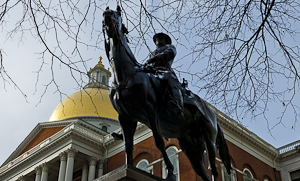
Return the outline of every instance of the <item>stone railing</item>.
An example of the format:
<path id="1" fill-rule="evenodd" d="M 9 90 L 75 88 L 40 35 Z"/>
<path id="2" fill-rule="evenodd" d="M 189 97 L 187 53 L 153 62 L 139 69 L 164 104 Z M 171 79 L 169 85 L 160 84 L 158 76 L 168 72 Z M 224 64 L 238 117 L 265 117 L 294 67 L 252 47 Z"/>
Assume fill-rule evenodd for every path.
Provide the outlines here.
<path id="1" fill-rule="evenodd" d="M 278 150 L 280 154 L 287 153 L 288 152 L 296 149 L 296 147 L 300 145 L 300 140 L 299 139 L 298 141 L 291 143 L 282 147 L 278 148 Z"/>
<path id="2" fill-rule="evenodd" d="M 24 160 L 28 157 L 29 157 L 42 148 L 56 140 L 60 137 L 69 132 L 73 130 L 78 132 L 83 135 L 98 141 L 101 142 L 103 142 L 103 136 L 87 128 L 75 123 L 73 123 L 63 128 L 63 129 L 52 136 L 43 141 L 34 147 L 16 158 L 0 168 L 0 175 L 6 170 L 15 165 L 18 163 L 22 162 Z"/>

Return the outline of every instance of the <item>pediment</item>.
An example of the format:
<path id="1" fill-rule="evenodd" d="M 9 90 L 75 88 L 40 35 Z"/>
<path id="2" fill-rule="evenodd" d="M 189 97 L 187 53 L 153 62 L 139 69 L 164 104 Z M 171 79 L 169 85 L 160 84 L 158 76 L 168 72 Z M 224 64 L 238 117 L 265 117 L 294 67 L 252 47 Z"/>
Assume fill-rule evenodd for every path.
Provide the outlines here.
<path id="1" fill-rule="evenodd" d="M 2 166 L 6 164 L 10 161 L 16 158 L 22 154 L 29 150 L 51 136 L 58 132 L 71 123 L 75 121 L 74 120 L 72 121 L 66 121 L 48 122 L 38 123 L 36 126 L 29 134 L 21 143 L 16 149 L 7 159 L 2 165 Z"/>

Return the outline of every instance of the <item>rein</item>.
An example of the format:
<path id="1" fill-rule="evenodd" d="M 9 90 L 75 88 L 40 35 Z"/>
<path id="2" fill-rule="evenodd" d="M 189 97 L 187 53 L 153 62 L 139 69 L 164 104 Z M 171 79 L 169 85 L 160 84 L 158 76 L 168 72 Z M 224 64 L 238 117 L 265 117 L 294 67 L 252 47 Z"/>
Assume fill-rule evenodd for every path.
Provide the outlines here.
<path id="1" fill-rule="evenodd" d="M 118 29 L 115 22 L 114 24 L 113 24 L 114 32 L 114 38 L 115 38 L 120 42 L 120 46 L 123 46 L 125 50 L 126 54 L 130 59 L 138 68 L 129 76 L 128 77 L 117 84 L 114 83 L 112 86 L 112 89 L 116 89 L 114 90 L 119 91 L 122 89 L 126 89 L 127 87 L 128 82 L 134 74 L 135 74 L 142 71 L 141 66 L 142 65 L 138 63 L 130 50 L 127 49 L 129 48 L 126 42 L 123 41 L 126 41 L 126 37 L 125 36 L 123 32 L 123 34 L 124 38 L 121 38 L 122 34 Z M 107 41 L 105 29 L 106 25 L 104 20 L 103 22 L 102 21 L 103 25 L 102 31 L 103 31 L 105 47 L 107 56 L 109 60 L 109 61 L 113 61 L 114 57 L 110 57 L 109 55 L 110 47 L 110 41 Z M 109 40 L 109 37 L 108 38 Z"/>

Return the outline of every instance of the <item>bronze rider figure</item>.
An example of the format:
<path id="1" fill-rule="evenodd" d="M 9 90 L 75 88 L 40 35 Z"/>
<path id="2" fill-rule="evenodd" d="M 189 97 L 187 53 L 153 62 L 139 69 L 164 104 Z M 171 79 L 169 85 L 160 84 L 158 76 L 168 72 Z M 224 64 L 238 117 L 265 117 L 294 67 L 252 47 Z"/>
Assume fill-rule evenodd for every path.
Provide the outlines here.
<path id="1" fill-rule="evenodd" d="M 177 114 L 175 115 L 182 114 L 183 112 L 183 98 L 181 89 L 181 85 L 175 73 L 171 67 L 174 59 L 176 55 L 176 49 L 172 44 L 171 38 L 167 35 L 163 33 L 158 33 L 153 36 L 153 40 L 157 48 L 152 52 L 151 52 L 148 60 L 146 61 L 145 66 L 149 68 L 149 66 L 155 70 L 157 74 L 162 75 L 163 82 L 166 82 L 166 91 L 169 91 L 171 99 L 171 100 L 168 101 L 167 105 L 169 109 L 171 112 Z"/>

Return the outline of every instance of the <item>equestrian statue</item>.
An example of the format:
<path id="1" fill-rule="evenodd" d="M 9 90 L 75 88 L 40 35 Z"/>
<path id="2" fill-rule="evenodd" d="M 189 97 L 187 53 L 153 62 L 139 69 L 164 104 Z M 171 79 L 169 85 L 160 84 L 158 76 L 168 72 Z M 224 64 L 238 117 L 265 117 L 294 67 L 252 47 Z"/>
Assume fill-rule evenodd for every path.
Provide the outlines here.
<path id="1" fill-rule="evenodd" d="M 138 63 L 128 45 L 126 34 L 128 30 L 122 22 L 121 13 L 121 8 L 118 6 L 116 11 L 107 8 L 103 14 L 103 30 L 106 53 L 110 64 L 112 68 L 114 76 L 109 97 L 114 108 L 118 113 L 118 117 L 122 130 L 125 146 L 126 164 L 133 165 L 133 140 L 138 121 L 148 126 L 152 131 L 155 144 L 160 151 L 165 162 L 168 172 L 166 180 L 175 180 L 176 178 L 173 172 L 174 168 L 167 155 L 163 138 L 177 138 L 180 148 L 188 158 L 195 172 L 205 181 L 211 180 L 204 165 L 203 156 L 206 149 L 211 171 L 211 173 L 216 181 L 218 177 L 218 172 L 216 162 L 216 151 L 218 151 L 221 159 L 229 175 L 231 170 L 230 156 L 221 127 L 217 123 L 216 115 L 214 113 L 204 100 L 186 88 L 186 83 L 180 84 L 174 72 L 171 67 L 176 53 L 176 49 L 171 43 L 171 38 L 167 35 L 163 33 L 154 34 L 153 40 L 157 47 L 155 51 L 151 52 L 149 60 L 143 65 Z"/>

